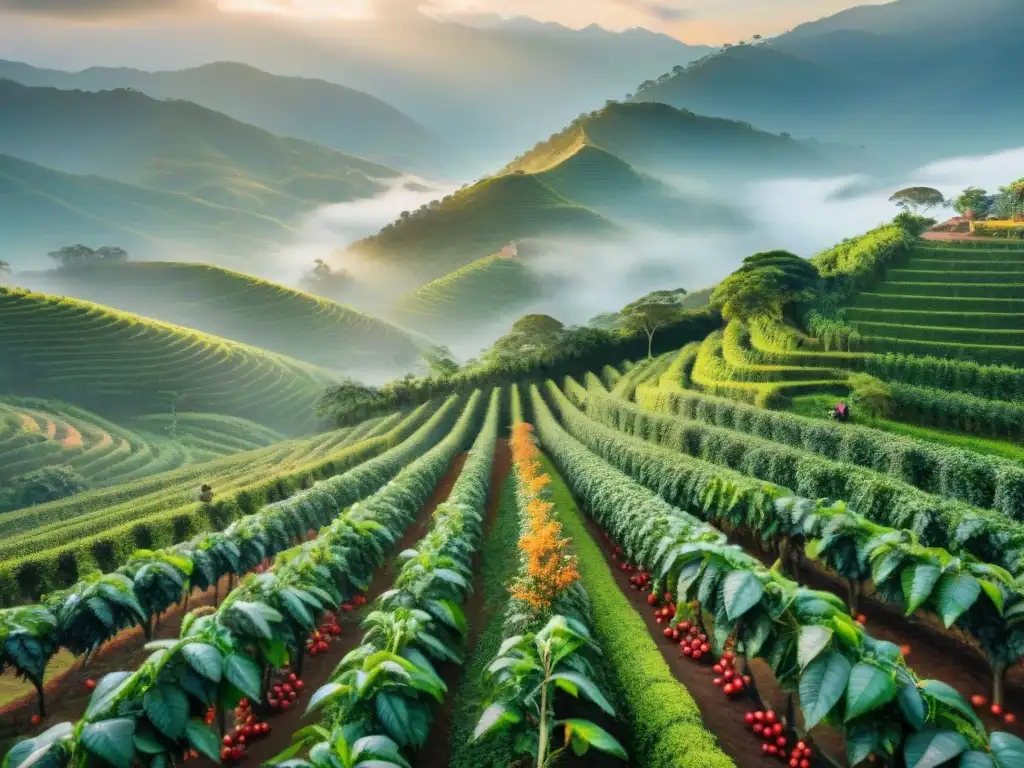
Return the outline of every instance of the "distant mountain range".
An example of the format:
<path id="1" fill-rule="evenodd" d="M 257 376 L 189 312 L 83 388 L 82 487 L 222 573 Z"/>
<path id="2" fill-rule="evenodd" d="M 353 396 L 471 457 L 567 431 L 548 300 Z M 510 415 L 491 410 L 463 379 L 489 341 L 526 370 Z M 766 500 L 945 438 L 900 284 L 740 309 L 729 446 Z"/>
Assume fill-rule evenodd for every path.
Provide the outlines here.
<path id="1" fill-rule="evenodd" d="M 0 60 L 0 77 L 26 85 L 97 91 L 132 88 L 159 100 L 172 99 L 187 100 L 282 136 L 300 138 L 403 170 L 427 175 L 456 173 L 466 163 L 459 161 L 459 151 L 443 141 L 410 117 L 369 94 L 322 80 L 276 76 L 236 62 L 219 62 L 180 71 L 148 72 L 136 69 L 94 67 L 77 72 L 37 68 L 23 63 Z"/>
<path id="2" fill-rule="evenodd" d="M 866 145 L 869 153 L 908 167 L 941 157 L 995 151 L 1022 145 L 1019 123 L 1024 116 L 1024 82 L 1013 74 L 1018 67 L 1020 41 L 1024 39 L 1024 20 L 1018 0 L 978 0 L 967 5 L 949 0 L 899 0 L 888 4 L 860 7 L 802 26 L 765 44 L 736 46 L 701 61 L 635 96 L 638 100 L 661 102 L 702 113 L 748 121 L 766 129 L 836 141 Z"/>
<path id="3" fill-rule="evenodd" d="M 117 244 L 135 254 L 158 258 L 173 258 L 187 251 L 194 257 L 247 257 L 266 247 L 268 242 L 282 243 L 294 233 L 278 219 L 206 202 L 184 194 L 149 189 L 96 176 L 69 174 L 5 155 L 0 156 L 0 256 L 14 264 L 38 262 L 45 253 L 73 243 Z"/>
<path id="4" fill-rule="evenodd" d="M 326 80 L 370 93 L 413 117 L 446 142 L 476 157 L 478 172 L 504 162 L 510 147 L 525 145 L 563 125 L 576 114 L 625 95 L 646 78 L 709 53 L 707 46 L 690 46 L 668 36 L 640 29 L 614 33 L 595 26 L 580 30 L 525 19 L 491 20 L 482 25 L 437 20 L 416 12 L 409 9 L 374 19 L 293 23 L 284 19 L 236 14 L 205 14 L 174 21 L 138 21 L 122 28 L 79 25 L 65 27 L 27 17 L 5 17 L 0 33 L 0 48 L 6 57 L 63 69 L 129 65 L 146 70 L 175 70 L 225 60 L 242 62 L 270 72 Z"/>
<path id="5" fill-rule="evenodd" d="M 810 144 L 757 130 L 743 123 L 699 116 L 663 104 L 615 103 L 581 117 L 560 132 L 521 155 L 495 175 L 399 218 L 376 234 L 350 245 L 348 252 L 395 276 L 389 290 L 414 290 L 398 302 L 398 315 L 404 323 L 419 313 L 432 328 L 437 305 L 444 304 L 446 315 L 464 317 L 496 304 L 472 294 L 492 291 L 502 278 L 512 279 L 524 295 L 536 295 L 536 287 L 520 276 L 546 248 L 543 241 L 568 237 L 597 239 L 624 234 L 636 225 L 690 231 L 716 227 L 743 228 L 747 217 L 727 202 L 742 182 L 774 176 L 835 172 L 836 163 Z M 532 244 L 511 263 L 493 255 L 511 242 Z"/>
<path id="6" fill-rule="evenodd" d="M 204 253 L 245 254 L 288 239 L 300 217 L 323 205 L 377 196 L 399 179 L 399 173 L 389 167 L 298 139 L 284 138 L 184 100 L 159 101 L 131 89 L 95 92 L 26 86 L 0 79 L 0 101 L 4 106 L 4 118 L 0 123 L 0 183 L 8 193 L 0 217 L 11 224 L 0 237 L 14 257 L 34 248 L 64 245 L 95 237 L 93 244 L 114 244 L 143 249 L 138 258 L 169 257 L 168 250 L 155 248 L 156 239 L 191 244 Z"/>
<path id="7" fill-rule="evenodd" d="M 531 173 L 545 171 L 575 152 L 578 145 L 583 144 L 602 149 L 635 167 L 657 175 L 682 174 L 689 178 L 717 181 L 828 171 L 831 164 L 824 154 L 809 144 L 766 132 L 737 121 L 699 115 L 658 103 L 612 103 L 599 110 L 580 116 L 563 130 L 516 159 L 506 167 L 506 171 L 522 170 Z"/>

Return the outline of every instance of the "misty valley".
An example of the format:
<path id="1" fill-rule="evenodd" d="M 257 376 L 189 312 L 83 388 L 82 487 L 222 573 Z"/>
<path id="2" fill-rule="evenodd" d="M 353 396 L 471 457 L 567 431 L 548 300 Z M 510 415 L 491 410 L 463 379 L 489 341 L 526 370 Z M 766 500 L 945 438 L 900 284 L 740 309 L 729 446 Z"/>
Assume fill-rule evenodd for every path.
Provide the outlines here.
<path id="1" fill-rule="evenodd" d="M 761 3 L 660 0 L 416 2 L 409 0 L 157 0 L 153 3 L 0 0 L 0 751 L 3 768 L 174 768 L 184 763 L 301 768 L 542 768 L 627 765 L 645 768 L 1024 768 L 1024 481 L 1024 161 L 1022 81 L 1015 75 L 1024 21 L 1016 0 Z"/>

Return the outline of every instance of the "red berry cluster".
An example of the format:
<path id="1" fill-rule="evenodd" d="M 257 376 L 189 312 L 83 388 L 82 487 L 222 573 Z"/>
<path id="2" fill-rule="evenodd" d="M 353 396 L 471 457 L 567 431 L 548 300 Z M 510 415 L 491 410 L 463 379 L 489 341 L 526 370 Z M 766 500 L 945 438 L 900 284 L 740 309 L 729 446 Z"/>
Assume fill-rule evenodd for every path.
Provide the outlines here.
<path id="1" fill-rule="evenodd" d="M 1017 719 L 1015 714 L 1011 712 L 1005 712 L 1003 707 L 998 704 L 994 703 L 989 707 L 987 707 L 989 712 L 997 719 L 1001 719 L 1007 724 L 1011 725 L 1015 723 Z M 981 694 L 973 694 L 970 699 L 972 705 L 977 708 L 985 708 L 988 703 L 987 697 Z"/>
<path id="2" fill-rule="evenodd" d="M 336 614 L 325 613 L 318 630 L 314 630 L 307 639 L 306 646 L 309 653 L 314 656 L 327 651 L 333 639 L 341 634 L 342 628 L 337 622 Z M 346 612 L 350 612 L 354 609 L 352 603 L 344 603 L 341 608 Z M 353 600 L 366 602 L 362 596 L 358 596 Z"/>
<path id="3" fill-rule="evenodd" d="M 220 755 L 222 760 L 236 762 L 242 760 L 246 755 L 247 746 L 256 740 L 269 734 L 271 727 L 269 723 L 257 721 L 253 714 L 251 705 L 248 699 L 243 698 L 234 712 L 235 718 L 235 725 L 232 731 L 224 736 L 222 742 L 223 746 Z M 207 714 L 209 723 L 212 719 L 212 709 Z"/>
<path id="4" fill-rule="evenodd" d="M 714 678 L 713 682 L 717 687 L 721 687 L 724 694 L 728 697 L 743 693 L 751 684 L 752 680 L 750 676 L 741 674 L 735 667 L 735 654 L 730 644 L 716 664 L 712 667 L 712 671 L 718 676 Z"/>
<path id="5" fill-rule="evenodd" d="M 267 704 L 273 710 L 285 711 L 293 705 L 304 688 L 304 682 L 294 673 L 290 673 L 286 676 L 282 675 L 279 682 L 272 685 L 267 695 Z"/>
<path id="6" fill-rule="evenodd" d="M 646 591 L 651 588 L 650 574 L 645 571 L 641 570 L 630 576 L 630 588 L 635 591 Z"/>
<path id="7" fill-rule="evenodd" d="M 803 741 L 797 741 L 790 751 L 786 751 L 789 741 L 785 734 L 786 727 L 773 710 L 757 710 L 745 714 L 744 719 L 747 728 L 758 738 L 762 739 L 762 751 L 767 756 L 775 757 L 785 762 L 788 755 L 788 763 L 791 768 L 810 768 L 813 749 Z"/>

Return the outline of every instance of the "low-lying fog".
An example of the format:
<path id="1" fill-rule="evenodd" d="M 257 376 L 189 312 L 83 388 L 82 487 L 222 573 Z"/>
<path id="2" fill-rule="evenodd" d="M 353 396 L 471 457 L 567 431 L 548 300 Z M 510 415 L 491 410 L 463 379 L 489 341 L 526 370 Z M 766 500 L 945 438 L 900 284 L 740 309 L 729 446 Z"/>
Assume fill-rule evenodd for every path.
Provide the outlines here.
<path id="1" fill-rule="evenodd" d="M 781 179 L 742 185 L 723 201 L 743 211 L 753 225 L 733 230 L 678 231 L 648 227 L 629 227 L 623 237 L 557 239 L 545 242 L 542 256 L 532 257 L 529 263 L 551 284 L 567 286 L 555 294 L 497 319 L 490 327 L 469 329 L 460 339 L 444 339 L 458 355 L 473 356 L 501 334 L 515 317 L 527 312 L 546 312 L 568 324 L 581 324 L 600 312 L 615 309 L 654 288 L 682 286 L 692 290 L 710 286 L 732 271 L 748 254 L 781 247 L 807 257 L 846 238 L 859 234 L 892 218 L 898 210 L 887 200 L 894 190 L 911 185 L 934 186 L 951 198 L 968 185 L 994 189 L 1024 175 L 1024 148 L 993 155 L 957 158 L 935 163 L 896 178 L 853 176 L 825 180 Z M 411 191 L 398 183 L 386 194 L 373 200 L 329 206 L 308 219 L 302 243 L 282 253 L 283 272 L 275 278 L 292 283 L 314 258 L 325 258 L 334 266 L 349 268 L 358 279 L 373 279 L 375 275 L 351 256 L 338 255 L 339 247 L 372 233 L 401 213 L 449 192 L 450 187 L 428 192 Z M 948 208 L 929 212 L 940 219 L 953 214 Z"/>

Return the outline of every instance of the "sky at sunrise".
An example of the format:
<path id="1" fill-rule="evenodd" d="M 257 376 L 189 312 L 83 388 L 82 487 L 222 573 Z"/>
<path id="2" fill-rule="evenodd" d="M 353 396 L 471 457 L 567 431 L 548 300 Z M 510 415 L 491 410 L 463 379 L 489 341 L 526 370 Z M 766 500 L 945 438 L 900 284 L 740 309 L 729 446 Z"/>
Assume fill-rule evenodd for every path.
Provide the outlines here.
<path id="1" fill-rule="evenodd" d="M 0 0 L 0 17 L 13 15 L 32 16 L 60 25 L 79 24 L 121 25 L 145 17 L 164 15 L 180 17 L 214 13 L 267 13 L 315 19 L 332 18 L 365 18 L 383 14 L 407 13 L 416 9 L 436 17 L 481 23 L 493 15 L 510 16 L 521 15 L 578 28 L 593 24 L 616 30 L 639 26 L 669 34 L 687 42 L 713 44 L 742 39 L 757 33 L 768 36 L 782 32 L 801 22 L 820 18 L 856 5 L 877 4 L 885 0 Z"/>

